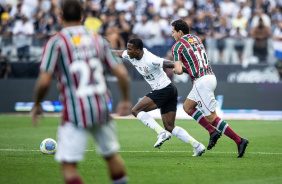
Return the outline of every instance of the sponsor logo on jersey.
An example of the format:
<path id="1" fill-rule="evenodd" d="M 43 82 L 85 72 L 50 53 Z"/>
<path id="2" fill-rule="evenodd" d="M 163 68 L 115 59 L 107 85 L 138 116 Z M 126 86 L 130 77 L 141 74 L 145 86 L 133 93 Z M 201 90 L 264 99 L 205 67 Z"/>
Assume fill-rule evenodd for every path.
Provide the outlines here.
<path id="1" fill-rule="evenodd" d="M 148 67 L 143 67 L 145 73 L 149 73 Z"/>
<path id="2" fill-rule="evenodd" d="M 193 43 L 195 41 L 192 39 L 188 39 L 188 42 Z"/>
<path id="3" fill-rule="evenodd" d="M 81 36 L 77 35 L 73 36 L 72 35 L 72 40 L 74 44 L 75 45 L 79 45 L 81 42 Z"/>
<path id="4" fill-rule="evenodd" d="M 93 44 L 91 40 L 88 36 L 82 35 L 73 35 L 72 38 L 72 40 L 75 46 L 78 46 L 83 44 L 85 46 L 91 46 Z"/>
<path id="5" fill-rule="evenodd" d="M 153 65 L 157 67 L 161 66 L 160 65 L 159 63 L 152 62 Z"/>
<path id="6" fill-rule="evenodd" d="M 148 75 L 141 75 L 143 76 L 145 80 L 152 81 L 156 80 L 155 79 L 153 75 L 154 74 L 150 74 Z"/>

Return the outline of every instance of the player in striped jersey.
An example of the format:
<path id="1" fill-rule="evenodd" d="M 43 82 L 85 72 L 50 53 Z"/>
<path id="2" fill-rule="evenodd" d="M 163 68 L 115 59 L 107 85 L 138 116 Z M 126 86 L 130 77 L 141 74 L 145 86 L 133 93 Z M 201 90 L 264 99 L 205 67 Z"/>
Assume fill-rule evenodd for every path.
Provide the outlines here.
<path id="1" fill-rule="evenodd" d="M 205 151 L 205 146 L 194 139 L 186 130 L 181 127 L 175 125 L 175 120 L 177 105 L 178 92 L 176 87 L 170 80 L 162 68 L 173 68 L 174 66 L 173 62 L 156 56 L 143 47 L 143 43 L 141 39 L 137 38 L 133 38 L 127 42 L 127 50 L 123 50 L 115 51 L 118 56 L 129 60 L 139 73 L 143 76 L 146 81 L 151 87 L 152 91 L 142 98 L 132 109 L 132 113 L 138 120 L 142 121 L 145 125 L 158 133 L 158 139 L 154 146 L 156 148 L 160 148 L 164 141 L 170 139 L 171 133 L 181 140 L 192 145 L 194 152 L 193 156 L 201 156 Z M 161 113 L 162 119 L 165 129 L 165 130 L 160 126 L 148 112 L 158 108 L 159 108 Z"/>
<path id="2" fill-rule="evenodd" d="M 238 147 L 238 158 L 242 157 L 248 143 L 248 139 L 242 138 L 233 131 L 224 120 L 217 116 L 216 109 L 217 101 L 215 100 L 214 91 L 216 87 L 217 83 L 216 78 L 213 72 L 211 67 L 203 44 L 201 40 L 196 36 L 189 33 L 189 26 L 185 21 L 181 20 L 177 20 L 172 23 L 172 36 L 177 41 L 172 48 L 172 54 L 174 58 L 174 72 L 177 74 L 182 74 L 183 72 L 182 66 L 184 65 L 187 69 L 193 83 L 193 87 L 183 105 L 185 112 L 191 116 L 208 131 L 210 135 L 210 139 L 207 148 L 209 150 L 214 146 L 221 135 L 222 132 L 230 138 L 234 140 Z M 196 108 L 197 104 L 202 110 Z"/>
<path id="3" fill-rule="evenodd" d="M 34 99 L 35 103 L 31 113 L 34 125 L 37 125 L 37 115 L 42 114 L 42 108 L 40 104 L 46 94 L 52 79 L 52 75 L 56 72 L 58 75 L 61 101 L 63 105 L 63 112 L 62 123 L 58 129 L 58 145 L 55 159 L 61 163 L 64 179 L 67 184 L 78 184 L 83 183 L 77 171 L 77 163 L 83 159 L 89 133 L 96 141 L 97 150 L 103 157 L 107 163 L 112 181 L 117 184 L 126 183 L 126 173 L 121 159 L 117 153 L 119 146 L 116 136 L 115 124 L 109 115 L 108 104 L 109 97 L 107 92 L 107 88 L 103 72 L 103 65 L 105 65 L 118 79 L 122 94 L 122 100 L 119 105 L 121 115 L 129 114 L 130 108 L 127 71 L 122 63 L 118 63 L 111 52 L 108 44 L 98 35 L 94 35 L 92 31 L 81 25 L 81 21 L 83 9 L 80 3 L 76 0 L 67 0 L 62 2 L 62 19 L 64 22 L 64 27 L 61 32 L 49 39 L 45 45 L 40 68 L 41 71 L 35 87 L 35 95 Z"/>

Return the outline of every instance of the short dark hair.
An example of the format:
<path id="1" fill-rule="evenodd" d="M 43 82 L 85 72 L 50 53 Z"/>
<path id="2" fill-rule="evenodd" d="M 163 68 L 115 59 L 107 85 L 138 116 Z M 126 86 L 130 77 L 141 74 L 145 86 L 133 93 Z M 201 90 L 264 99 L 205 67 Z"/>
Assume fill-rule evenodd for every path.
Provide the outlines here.
<path id="1" fill-rule="evenodd" d="M 181 30 L 185 35 L 188 34 L 189 34 L 189 25 L 184 21 L 180 19 L 178 20 L 177 20 L 173 22 L 172 23 L 171 25 L 173 26 L 175 31 L 179 32 Z"/>
<path id="2" fill-rule="evenodd" d="M 143 50 L 143 41 L 139 38 L 133 38 L 129 40 L 128 43 L 132 44 L 135 49 L 138 49 Z"/>
<path id="3" fill-rule="evenodd" d="M 83 9 L 80 2 L 76 0 L 64 0 L 62 4 L 62 11 L 64 20 L 68 22 L 75 21 L 79 21 L 81 20 L 82 12 L 83 14 Z"/>

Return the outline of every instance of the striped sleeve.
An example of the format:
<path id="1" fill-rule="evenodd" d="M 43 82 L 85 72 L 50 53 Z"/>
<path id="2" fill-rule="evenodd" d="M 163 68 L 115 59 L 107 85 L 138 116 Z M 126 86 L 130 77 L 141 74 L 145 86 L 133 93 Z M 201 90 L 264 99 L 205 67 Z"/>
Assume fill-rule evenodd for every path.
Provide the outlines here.
<path id="1" fill-rule="evenodd" d="M 59 53 L 60 51 L 60 47 L 59 43 L 60 40 L 58 36 L 53 36 L 47 41 L 44 47 L 43 53 L 40 66 L 40 71 L 48 72 L 53 73 L 56 67 L 57 62 Z"/>
<path id="2" fill-rule="evenodd" d="M 181 42 L 178 42 L 173 46 L 172 50 L 172 54 L 174 61 L 181 61 L 181 53 L 183 49 L 183 46 Z"/>
<path id="3" fill-rule="evenodd" d="M 111 50 L 111 48 L 109 42 L 104 39 L 103 39 L 104 55 L 106 65 L 108 68 L 112 68 L 116 66 L 120 61 Z"/>

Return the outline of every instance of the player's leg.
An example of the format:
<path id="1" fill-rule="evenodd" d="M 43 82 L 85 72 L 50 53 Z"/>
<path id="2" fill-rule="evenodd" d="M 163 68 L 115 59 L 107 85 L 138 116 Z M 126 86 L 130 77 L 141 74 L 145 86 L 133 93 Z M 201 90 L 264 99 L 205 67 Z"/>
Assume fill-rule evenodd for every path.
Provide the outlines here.
<path id="1" fill-rule="evenodd" d="M 231 129 L 225 121 L 218 117 L 216 113 L 216 109 L 217 101 L 215 100 L 214 91 L 216 87 L 216 80 L 215 76 L 211 75 L 209 76 L 204 76 L 200 81 L 196 82 L 193 88 L 195 87 L 196 91 L 195 95 L 199 105 L 208 123 L 212 124 L 213 126 L 217 128 L 211 135 L 210 133 L 210 139 L 209 144 L 207 148 L 208 150 L 212 148 L 220 137 L 221 133 L 223 133 L 235 141 L 235 142 L 238 146 L 238 153 L 239 151 L 238 157 L 242 157 L 244 153 L 246 147 L 248 143 L 248 140 L 240 137 Z"/>
<path id="2" fill-rule="evenodd" d="M 103 124 L 97 127 L 95 127 L 91 130 L 91 134 L 93 135 L 96 142 L 96 149 L 103 157 L 107 164 L 110 177 L 112 179 L 112 183 L 117 184 L 124 184 L 127 182 L 127 178 L 125 168 L 123 162 L 121 158 L 117 153 L 120 147 L 118 142 L 117 140 L 115 123 L 112 121 Z"/>
<path id="3" fill-rule="evenodd" d="M 77 166 L 76 163 L 82 160 L 84 156 L 84 151 L 86 147 L 87 141 L 87 132 L 86 130 L 81 128 L 77 128 L 74 124 L 70 123 L 65 123 L 64 125 L 60 126 L 59 125 L 57 137 L 58 135 L 57 141 L 58 145 L 55 157 L 56 160 L 61 163 L 61 166 L 64 179 L 66 184 L 83 184 L 82 179 L 81 179 L 77 170 Z"/>
<path id="4" fill-rule="evenodd" d="M 201 154 L 205 152 L 205 146 L 198 142 L 191 136 L 190 136 L 188 132 L 181 127 L 177 126 L 175 126 L 175 120 L 177 107 L 178 97 L 178 91 L 175 85 L 171 84 L 169 89 L 165 94 L 167 95 L 166 99 L 166 103 L 163 104 L 160 109 L 163 123 L 166 130 L 170 132 L 174 135 L 179 139 L 183 141 L 192 145 L 194 149 L 194 155 L 192 156 L 201 156 Z"/>
<path id="5" fill-rule="evenodd" d="M 221 132 L 233 140 L 237 144 L 238 150 L 238 157 L 242 157 L 245 151 L 246 147 L 248 143 L 248 140 L 244 138 L 242 138 L 235 132 L 231 129 L 231 128 L 224 120 L 217 116 L 216 111 L 212 112 L 210 112 L 212 113 L 208 116 L 206 118 L 209 123 L 213 123 L 211 124 L 215 127 Z"/>
<path id="6" fill-rule="evenodd" d="M 161 115 L 164 126 L 166 130 L 172 133 L 172 132 L 175 127 L 175 122 L 176 112 L 174 111 L 169 111 L 169 112 L 162 114 Z"/>
<path id="7" fill-rule="evenodd" d="M 142 121 L 145 125 L 153 130 L 155 130 L 158 134 L 163 130 L 164 130 L 154 119 L 151 115 L 146 112 L 159 108 L 158 107 L 150 97 L 145 96 L 134 106 L 132 110 L 132 114 L 136 117 L 137 117 L 138 120 Z"/>
<path id="8" fill-rule="evenodd" d="M 61 165 L 63 176 L 66 183 L 67 184 L 83 184 L 82 180 L 79 175 L 77 169 L 77 164 L 75 163 L 62 162 Z"/>
<path id="9" fill-rule="evenodd" d="M 210 136 L 209 143 L 207 147 L 208 150 L 215 146 L 216 142 L 220 138 L 221 134 L 218 130 L 213 127 L 207 120 L 205 117 L 211 114 L 211 112 L 215 111 L 216 105 L 217 105 L 217 101 L 215 100 L 214 91 L 216 87 L 216 80 L 215 76 L 211 75 L 207 76 L 204 76 L 197 80 L 194 84 L 192 89 L 183 105 L 184 106 L 184 110 L 200 124 L 209 132 Z M 196 106 L 198 105 L 201 109 L 200 111 Z"/>
<path id="10" fill-rule="evenodd" d="M 187 98 L 184 103 L 183 106 L 184 111 L 194 119 L 209 132 L 209 134 L 213 133 L 215 130 L 215 128 L 209 123 L 208 122 L 202 112 L 202 111 L 195 107 L 198 105 L 197 102 L 194 101 L 188 98 Z"/>
<path id="11" fill-rule="evenodd" d="M 160 147 L 165 141 L 170 139 L 171 137 L 171 133 L 174 127 L 174 122 L 175 118 L 176 112 L 171 111 L 167 113 L 165 114 L 166 115 L 162 114 L 162 119 L 164 120 L 165 115 L 166 116 L 171 120 L 167 120 L 167 122 L 163 121 L 164 126 L 165 128 L 166 129 L 162 129 L 158 134 L 158 138 L 157 136 L 158 139 L 156 143 L 154 145 L 155 148 L 160 148 Z M 173 123 L 171 123 L 172 121 Z"/>
<path id="12" fill-rule="evenodd" d="M 124 165 L 123 164 L 121 157 L 116 153 L 108 157 L 104 157 L 105 161 L 106 161 L 113 184 L 125 184 L 127 181 L 127 179 Z"/>
<path id="13" fill-rule="evenodd" d="M 175 126 L 175 120 L 176 112 L 174 111 L 169 111 L 169 112 L 162 114 L 162 119 L 165 129 L 170 132 L 179 139 L 183 141 L 192 145 L 194 149 L 194 155 L 192 156 L 201 156 L 205 151 L 205 146 L 194 139 L 186 130 L 181 127 L 177 126 Z"/>
<path id="14" fill-rule="evenodd" d="M 220 137 L 221 135 L 220 131 L 219 131 L 212 126 L 211 123 L 208 122 L 202 111 L 197 108 L 196 107 L 197 103 L 187 98 L 183 105 L 185 112 L 189 114 L 192 117 L 209 132 L 210 136 L 209 143 L 207 147 L 208 151 L 209 150 L 213 147 L 214 147 L 217 141 Z M 201 104 L 198 105 L 202 106 L 202 102 L 200 101 Z M 207 109 L 204 110 L 207 111 Z"/>
<path id="15" fill-rule="evenodd" d="M 219 130 L 219 131 L 227 136 L 233 140 L 234 140 L 237 145 L 239 145 L 241 141 L 241 137 L 234 132 L 224 120 L 217 116 L 216 111 L 212 112 L 211 113 L 209 116 L 206 116 L 207 121 L 210 123 Z"/>
<path id="16" fill-rule="evenodd" d="M 148 94 L 147 96 L 151 98 L 154 102 L 160 109 L 164 125 L 166 130 L 161 130 L 158 134 L 158 139 L 154 146 L 156 148 L 160 148 L 160 147 L 165 141 L 170 139 L 171 137 L 171 133 L 174 128 L 174 122 L 175 120 L 177 103 L 178 93 L 177 89 L 173 83 L 170 83 L 169 85 L 164 88 L 160 90 L 153 91 L 153 92 Z"/>
<path id="17" fill-rule="evenodd" d="M 178 91 L 175 85 L 171 83 L 167 89 L 168 90 L 164 91 L 164 98 L 160 99 L 160 100 L 164 102 L 161 104 L 160 108 L 163 124 L 166 130 L 170 132 L 172 132 L 175 127 L 175 120 L 177 108 L 178 98 Z"/>
<path id="18" fill-rule="evenodd" d="M 146 96 L 144 96 L 132 109 L 132 113 L 136 118 L 141 111 L 147 112 L 158 108 L 158 107 L 151 98 L 150 98 Z"/>

